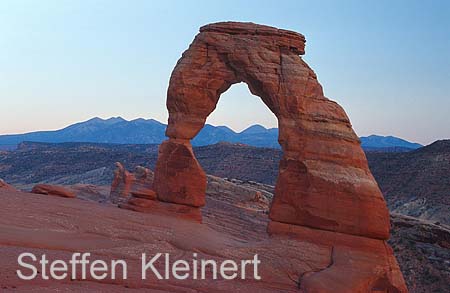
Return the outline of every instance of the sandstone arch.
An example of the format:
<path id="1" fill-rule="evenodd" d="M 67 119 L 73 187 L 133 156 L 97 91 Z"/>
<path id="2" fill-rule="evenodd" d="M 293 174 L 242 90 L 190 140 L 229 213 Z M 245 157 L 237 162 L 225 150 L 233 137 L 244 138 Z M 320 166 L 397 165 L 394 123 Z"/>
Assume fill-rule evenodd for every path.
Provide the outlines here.
<path id="1" fill-rule="evenodd" d="M 326 98 L 315 74 L 300 56 L 304 54 L 305 39 L 303 35 L 293 32 L 250 23 L 225 22 L 204 26 L 178 62 L 172 74 L 167 95 L 167 104 L 169 119 L 166 135 L 170 138 L 160 146 L 158 160 L 155 171 L 154 187 L 159 200 L 201 208 L 205 204 L 206 176 L 193 153 L 190 141 L 202 128 L 209 114 L 214 110 L 220 96 L 234 83 L 245 82 L 253 95 L 258 95 L 279 120 L 279 141 L 284 153 L 280 164 L 275 196 L 270 213 L 270 220 L 279 222 L 387 240 L 389 233 L 389 216 L 385 201 L 369 169 L 365 155 L 344 111 L 338 104 Z"/>

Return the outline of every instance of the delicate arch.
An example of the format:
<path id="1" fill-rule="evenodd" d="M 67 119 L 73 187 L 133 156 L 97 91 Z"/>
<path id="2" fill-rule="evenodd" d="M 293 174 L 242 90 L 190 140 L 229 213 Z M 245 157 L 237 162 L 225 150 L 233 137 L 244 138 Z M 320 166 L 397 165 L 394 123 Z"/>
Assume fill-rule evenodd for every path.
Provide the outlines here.
<path id="1" fill-rule="evenodd" d="M 187 51 L 183 53 L 171 76 L 167 96 L 169 119 L 166 135 L 170 138 L 160 146 L 155 175 L 154 187 L 159 200 L 197 207 L 205 205 L 206 176 L 193 153 L 190 141 L 203 127 L 208 116 L 215 108 L 220 97 L 233 83 L 246 82 L 252 94 L 259 96 L 279 120 L 279 142 L 284 153 L 280 165 L 275 194 L 270 213 L 271 220 L 285 223 L 382 239 L 387 239 L 389 235 L 389 216 L 385 201 L 369 169 L 365 155 L 344 111 L 338 104 L 324 97 L 322 89 L 314 73 L 299 55 L 304 54 L 305 37 L 298 33 L 250 23 L 238 23 L 228 22 L 212 24 L 202 27 Z"/>

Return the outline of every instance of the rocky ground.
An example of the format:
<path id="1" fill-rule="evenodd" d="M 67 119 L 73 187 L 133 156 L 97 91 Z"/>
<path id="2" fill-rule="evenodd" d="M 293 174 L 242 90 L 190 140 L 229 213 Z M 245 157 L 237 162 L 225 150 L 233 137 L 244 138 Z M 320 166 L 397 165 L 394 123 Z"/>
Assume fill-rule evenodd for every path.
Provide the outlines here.
<path id="1" fill-rule="evenodd" d="M 21 186 L 25 189 L 30 188 L 36 183 L 50 183 L 68 185 L 80 183 L 84 184 L 107 185 L 111 183 L 113 172 L 117 161 L 121 162 L 127 169 L 132 170 L 135 166 L 140 165 L 154 170 L 158 152 L 158 145 L 126 145 L 79 143 L 71 143 L 53 144 L 28 142 L 21 144 L 18 150 L 10 152 L 0 152 L 0 177 L 17 186 Z M 238 144 L 220 143 L 215 145 L 194 148 L 196 156 L 206 173 L 221 177 L 234 178 L 259 182 L 274 185 L 276 179 L 279 161 L 281 157 L 281 150 L 266 148 L 259 148 Z"/>
<path id="2" fill-rule="evenodd" d="M 368 153 L 367 156 L 370 168 L 380 187 L 388 203 L 390 210 L 398 213 L 445 224 L 450 225 L 450 140 L 441 140 L 422 148 L 410 152 L 396 153 Z"/>
<path id="3" fill-rule="evenodd" d="M 436 225 L 427 221 L 397 214 L 391 214 L 391 237 L 388 242 L 392 247 L 399 263 L 410 292 L 446 292 L 450 286 L 450 227 L 443 225 Z"/>
<path id="4" fill-rule="evenodd" d="M 446 141 L 408 153 L 367 153 L 371 168 L 384 191 L 392 190 L 385 195 L 390 205 L 404 201 L 407 194 L 420 193 L 423 198 L 428 198 L 415 210 L 413 205 L 400 205 L 391 218 L 392 226 L 390 244 L 393 248 L 408 286 L 411 292 L 444 292 L 450 287 L 449 256 L 450 250 L 449 229 L 445 222 L 447 216 L 445 202 L 448 198 L 446 170 L 449 161 Z M 4 152 L 0 154 L 0 177 L 6 177 L 8 182 L 21 189 L 30 190 L 36 182 L 40 182 L 65 185 L 81 199 L 104 203 L 108 201 L 115 159 L 122 160 L 129 170 L 146 161 L 150 167 L 156 161 L 155 146 L 131 146 L 75 144 L 55 145 L 28 144 L 15 152 Z M 259 178 L 272 178 L 276 169 L 279 151 L 269 149 L 257 149 L 243 145 L 221 144 L 194 149 L 201 163 L 208 172 L 220 176 L 208 176 L 208 190 L 207 207 L 203 212 L 205 222 L 217 229 L 225 229 L 234 237 L 242 237 L 233 225 L 243 225 L 240 221 L 248 219 L 238 211 L 253 211 L 260 224 L 244 230 L 257 238 L 260 232 L 264 232 L 267 219 L 266 211 L 273 192 L 273 185 L 258 183 Z M 430 210 L 442 212 L 432 214 L 440 216 L 441 221 L 431 218 L 431 220 L 403 216 L 397 213 L 411 214 L 415 211 L 425 211 Z M 248 200 L 237 200 L 233 194 L 244 194 Z M 262 195 L 258 201 L 251 200 L 257 191 Z M 429 188 L 413 188 L 418 184 L 424 184 Z M 240 168 L 231 168 L 233 162 L 240 164 Z M 402 187 L 411 193 L 401 193 Z M 222 209 L 224 203 L 232 209 Z M 417 215 L 424 216 L 431 214 L 422 212 Z M 392 194 L 401 194 L 396 198 L 391 198 Z M 424 166 L 421 171 L 417 161 Z M 224 222 L 230 222 L 227 228 Z M 221 176 L 229 179 L 218 178 Z"/>
<path id="5" fill-rule="evenodd" d="M 198 245 L 197 241 L 181 238 L 186 236 L 187 231 L 177 231 L 179 222 L 166 216 L 146 215 L 129 211 L 123 211 L 108 203 L 110 187 L 80 184 L 65 187 L 77 195 L 77 199 L 67 199 L 44 195 L 36 195 L 3 189 L 0 192 L 4 208 L 0 224 L 3 237 L 0 237 L 0 249 L 3 255 L 8 252 L 9 261 L 15 251 L 26 249 L 33 251 L 51 250 L 51 255 L 66 255 L 67 251 L 84 250 L 94 250 L 99 257 L 104 257 L 110 253 L 117 257 L 130 257 L 130 262 L 136 262 L 136 257 L 120 252 L 129 244 L 125 251 L 135 251 L 139 248 L 146 249 L 156 249 L 156 244 L 148 239 L 156 237 L 162 242 L 160 232 L 154 235 L 144 231 L 167 230 L 171 237 L 178 233 L 184 234 L 173 243 L 161 245 L 161 250 L 168 247 L 180 249 L 186 245 Z M 289 271 L 283 270 L 276 275 L 287 274 L 275 285 L 279 291 L 296 291 L 299 271 L 290 271 L 295 265 L 285 263 L 286 259 L 274 261 L 274 253 L 284 255 L 284 252 L 276 252 L 278 245 L 288 243 L 303 257 L 309 253 L 316 254 L 320 251 L 300 251 L 293 239 L 285 239 L 278 243 L 268 237 L 266 231 L 268 206 L 272 197 L 273 186 L 258 183 L 208 176 L 207 206 L 203 209 L 204 224 L 201 228 L 214 236 L 196 235 L 195 237 L 220 237 L 214 245 L 218 242 L 247 244 L 247 251 L 257 251 L 279 265 L 291 267 Z M 401 215 L 393 214 L 391 218 L 392 226 L 390 244 L 400 265 L 410 292 L 445 292 L 450 284 L 449 262 L 450 258 L 450 231 L 448 227 Z M 48 286 L 44 281 L 35 284 L 54 290 L 72 290 L 103 289 L 104 283 L 72 282 Z M 12 264 L 8 264 L 1 274 L 8 276 L 0 280 L 0 285 L 5 289 L 31 289 L 24 283 L 18 283 L 8 270 Z M 135 279 L 112 286 L 107 285 L 109 290 L 118 291 L 142 286 Z M 108 237 L 112 237 L 114 243 L 122 248 L 105 246 Z M 172 291 L 189 292 L 190 288 L 173 286 Z M 251 291 L 254 285 L 251 280 L 247 285 L 238 285 Z M 77 237 L 83 239 L 77 248 L 72 240 Z M 182 227 L 193 225 L 190 229 L 200 229 L 196 224 L 182 223 Z M 157 286 L 147 284 L 143 287 L 164 289 L 162 285 Z M 125 245 L 121 238 L 134 240 Z M 267 252 L 270 246 L 276 247 L 274 252 Z M 156 223 L 170 223 L 160 228 Z M 126 230 L 138 232 L 131 236 Z M 20 203 L 27 201 L 26 208 Z M 262 293 L 264 285 L 258 289 Z M 224 287 L 225 292 L 231 287 Z"/>
<path id="6" fill-rule="evenodd" d="M 301 228 L 295 235 L 270 236 L 266 233 L 268 204 L 270 200 L 268 192 L 246 187 L 215 177 L 209 177 L 207 204 L 203 210 L 204 220 L 202 224 L 159 213 L 140 213 L 121 209 L 109 203 L 99 203 L 103 198 L 95 198 L 95 194 L 102 194 L 102 190 L 96 190 L 90 185 L 92 193 L 89 200 L 68 198 L 0 189 L 0 198 L 2 202 L 2 215 L 0 219 L 0 284 L 2 292 L 13 291 L 98 291 L 123 292 L 138 288 L 158 292 L 303 292 L 331 288 L 337 292 L 364 292 L 372 288 L 388 288 L 394 293 L 402 281 L 395 278 L 395 260 L 387 257 L 383 241 L 305 228 Z M 142 252 L 152 254 L 163 251 L 170 253 L 174 259 L 192 259 L 192 254 L 197 253 L 199 258 L 213 259 L 220 261 L 227 259 L 249 259 L 257 253 L 261 259 L 260 273 L 262 280 L 258 281 L 252 278 L 244 280 L 227 281 L 222 279 L 210 280 L 160 281 L 153 277 L 141 282 L 139 257 Z M 88 281 L 82 281 L 80 275 L 73 279 L 67 279 L 57 282 L 48 282 L 38 278 L 32 281 L 20 281 L 16 275 L 17 256 L 24 251 L 38 255 L 45 253 L 50 260 L 59 259 L 67 260 L 74 251 L 90 251 L 95 259 L 125 259 L 129 267 L 127 280 L 119 279 L 98 281 L 88 277 Z M 392 276 L 380 275 L 378 279 L 371 279 L 366 276 L 376 276 L 387 269 Z M 157 268 L 162 269 L 163 262 L 157 262 Z M 85 197 L 88 192 L 82 188 Z"/>

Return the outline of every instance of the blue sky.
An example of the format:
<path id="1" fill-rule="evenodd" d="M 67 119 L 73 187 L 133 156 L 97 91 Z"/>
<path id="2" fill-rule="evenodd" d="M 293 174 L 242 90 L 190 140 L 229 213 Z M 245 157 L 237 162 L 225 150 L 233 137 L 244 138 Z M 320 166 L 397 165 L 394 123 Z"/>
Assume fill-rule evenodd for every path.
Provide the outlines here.
<path id="1" fill-rule="evenodd" d="M 59 128 L 95 116 L 103 117 L 120 116 L 129 119 L 140 117 L 157 119 L 165 123 L 167 119 L 165 100 L 169 76 L 176 62 L 203 24 L 229 20 L 254 22 L 297 31 L 305 35 L 307 40 L 305 59 L 316 72 L 327 96 L 341 104 L 347 112 L 358 135 L 380 134 L 396 136 L 426 144 L 438 139 L 450 137 L 450 1 L 137 1 L 66 1 L 62 0 L 44 1 L 2 0 L 0 7 L 0 134 Z M 222 96 L 217 109 L 207 121 L 212 124 L 229 126 L 239 131 L 251 124 L 258 123 L 270 127 L 276 126 L 276 119 L 257 97 L 251 95 L 244 84 L 234 86 Z"/>

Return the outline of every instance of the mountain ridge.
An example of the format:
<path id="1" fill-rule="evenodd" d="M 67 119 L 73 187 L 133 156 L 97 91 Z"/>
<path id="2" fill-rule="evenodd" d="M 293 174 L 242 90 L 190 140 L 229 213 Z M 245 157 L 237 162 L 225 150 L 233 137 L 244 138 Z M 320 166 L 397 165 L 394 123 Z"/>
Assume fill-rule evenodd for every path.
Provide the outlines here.
<path id="1" fill-rule="evenodd" d="M 106 119 L 95 117 L 88 120 L 76 123 L 58 130 L 38 131 L 21 134 L 14 134 L 0 135 L 0 150 L 10 150 L 14 149 L 22 142 L 27 141 L 53 143 L 72 142 L 110 143 L 125 144 L 158 144 L 166 139 L 165 132 L 166 124 L 160 122 L 154 119 L 150 119 L 138 118 L 129 121 L 119 116 Z M 192 146 L 202 146 L 209 145 L 221 142 L 241 143 L 259 147 L 281 148 L 278 142 L 278 128 L 267 128 L 258 124 L 252 125 L 240 132 L 236 132 L 227 126 L 215 126 L 207 124 L 192 141 Z M 400 152 L 413 150 L 423 146 L 419 144 L 407 141 L 403 139 L 391 136 L 387 136 L 371 135 L 366 137 L 361 137 L 361 144 L 364 149 L 375 151 L 381 149 L 386 151 Z"/>
<path id="2" fill-rule="evenodd" d="M 371 136 L 366 136 L 360 137 L 362 144 L 361 144 L 363 148 L 366 147 L 368 148 L 373 147 L 403 147 L 415 149 L 422 147 L 424 145 L 422 145 L 418 143 L 413 143 L 397 137 L 391 136 L 369 135 Z"/>

